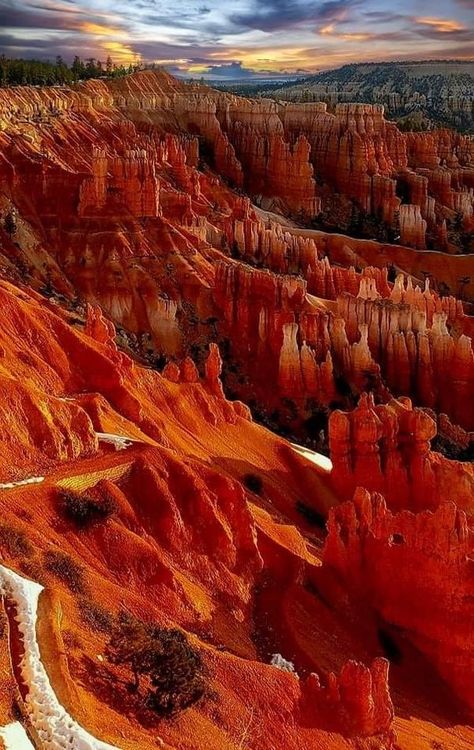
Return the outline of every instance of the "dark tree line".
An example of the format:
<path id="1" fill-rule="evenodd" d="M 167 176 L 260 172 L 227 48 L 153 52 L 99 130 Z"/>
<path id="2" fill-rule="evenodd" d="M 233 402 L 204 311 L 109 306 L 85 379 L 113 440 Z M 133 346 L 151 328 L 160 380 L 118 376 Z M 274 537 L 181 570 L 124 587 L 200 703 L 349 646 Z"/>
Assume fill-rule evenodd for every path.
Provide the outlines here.
<path id="1" fill-rule="evenodd" d="M 0 86 L 31 85 L 66 85 L 93 78 L 108 77 L 120 77 L 132 73 L 140 67 L 139 65 L 116 65 L 109 55 L 105 63 L 92 57 L 84 61 L 79 56 L 75 56 L 73 64 L 69 65 L 58 55 L 54 62 L 31 59 L 11 58 L 0 55 Z"/>

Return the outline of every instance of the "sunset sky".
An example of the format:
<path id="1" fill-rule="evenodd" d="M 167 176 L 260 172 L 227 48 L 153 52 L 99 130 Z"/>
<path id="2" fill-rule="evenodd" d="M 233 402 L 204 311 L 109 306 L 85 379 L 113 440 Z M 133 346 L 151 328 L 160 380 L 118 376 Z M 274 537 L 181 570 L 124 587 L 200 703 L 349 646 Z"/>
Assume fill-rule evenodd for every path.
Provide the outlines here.
<path id="1" fill-rule="evenodd" d="M 474 0 L 333 0 L 233 0 L 111 0 L 0 0 L 0 51 L 7 55 L 53 59 L 58 53 L 68 60 L 75 54 L 104 60 L 109 53 L 117 63 L 140 60 L 160 63 L 175 73 L 212 77 L 230 78 L 303 71 L 311 72 L 352 62 L 398 59 L 469 58 L 474 57 Z"/>

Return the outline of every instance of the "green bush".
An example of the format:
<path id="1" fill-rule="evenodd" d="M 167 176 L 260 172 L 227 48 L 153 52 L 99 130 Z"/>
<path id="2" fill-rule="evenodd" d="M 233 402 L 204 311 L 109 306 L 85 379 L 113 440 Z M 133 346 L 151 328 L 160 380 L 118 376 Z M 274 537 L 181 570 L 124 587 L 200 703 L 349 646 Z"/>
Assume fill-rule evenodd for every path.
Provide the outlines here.
<path id="1" fill-rule="evenodd" d="M 72 593 L 83 594 L 87 591 L 84 577 L 84 569 L 77 563 L 66 553 L 56 550 L 49 550 L 44 554 L 45 568 L 68 587 Z"/>
<path id="2" fill-rule="evenodd" d="M 205 692 L 205 684 L 201 654 L 192 647 L 184 633 L 180 630 L 163 628 L 137 620 L 127 613 L 121 613 L 106 652 L 111 663 L 130 666 L 134 679 L 133 690 L 138 691 L 140 687 L 140 676 L 147 676 L 150 686 L 146 698 L 147 706 L 164 717 L 176 714 L 200 700 Z"/>
<path id="3" fill-rule="evenodd" d="M 65 518 L 71 522 L 78 528 L 87 528 L 99 522 L 104 521 L 115 513 L 117 509 L 116 505 L 112 498 L 107 496 L 101 500 L 69 490 L 63 490 L 59 493 L 58 502 L 60 511 Z"/>
<path id="4" fill-rule="evenodd" d="M 24 531 L 19 528 L 4 522 L 0 522 L 0 546 L 12 557 L 29 557 L 33 554 L 34 550 L 32 545 Z"/>

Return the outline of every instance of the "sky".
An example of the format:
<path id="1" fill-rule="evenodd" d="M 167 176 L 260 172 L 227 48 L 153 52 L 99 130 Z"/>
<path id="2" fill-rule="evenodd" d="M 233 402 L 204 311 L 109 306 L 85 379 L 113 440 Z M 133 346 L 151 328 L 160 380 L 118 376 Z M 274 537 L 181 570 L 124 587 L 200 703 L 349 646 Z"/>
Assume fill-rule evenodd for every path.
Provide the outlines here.
<path id="1" fill-rule="evenodd" d="M 109 54 L 116 63 L 156 62 L 178 75 L 218 79 L 247 78 L 315 72 L 353 62 L 384 60 L 474 58 L 474 0 L 327 0 L 141 0 L 0 0 L 0 51 L 8 56 L 53 59 L 57 54 L 70 61 L 74 54 L 105 60 Z"/>

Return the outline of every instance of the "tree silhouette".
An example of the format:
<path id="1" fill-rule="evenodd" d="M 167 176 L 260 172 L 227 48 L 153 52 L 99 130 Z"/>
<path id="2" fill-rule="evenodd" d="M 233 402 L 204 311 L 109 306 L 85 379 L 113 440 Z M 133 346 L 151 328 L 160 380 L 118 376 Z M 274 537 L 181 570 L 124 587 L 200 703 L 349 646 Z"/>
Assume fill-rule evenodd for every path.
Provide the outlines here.
<path id="1" fill-rule="evenodd" d="M 205 687 L 201 655 L 189 643 L 184 633 L 177 629 L 169 629 L 145 623 L 126 613 L 121 613 L 106 650 L 107 655 L 111 663 L 130 666 L 134 679 L 133 690 L 138 691 L 140 687 L 140 677 L 147 677 L 151 688 L 148 692 L 147 703 L 153 710 L 162 715 L 172 715 L 194 704 L 204 695 Z"/>

